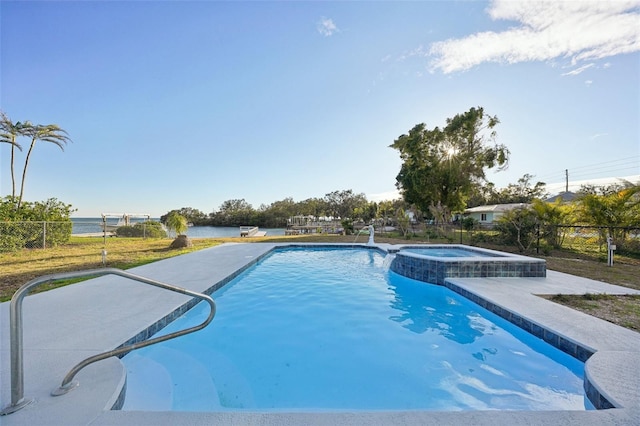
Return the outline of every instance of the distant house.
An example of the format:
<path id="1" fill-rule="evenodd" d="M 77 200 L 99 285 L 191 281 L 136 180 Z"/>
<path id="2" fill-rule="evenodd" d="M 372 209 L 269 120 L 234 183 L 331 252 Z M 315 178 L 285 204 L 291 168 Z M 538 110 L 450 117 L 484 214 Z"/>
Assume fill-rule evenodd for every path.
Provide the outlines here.
<path id="1" fill-rule="evenodd" d="M 464 211 L 465 216 L 474 218 L 476 220 L 482 225 L 491 225 L 507 211 L 517 208 L 527 207 L 530 204 L 520 203 L 511 203 L 509 204 L 501 204 L 487 205 L 470 208 Z"/>
<path id="2" fill-rule="evenodd" d="M 556 195 L 545 200 L 545 201 L 549 203 L 554 203 L 559 199 L 563 200 L 560 202 L 569 202 L 574 200 L 577 196 L 578 195 L 570 191 L 566 192 L 562 192 Z"/>

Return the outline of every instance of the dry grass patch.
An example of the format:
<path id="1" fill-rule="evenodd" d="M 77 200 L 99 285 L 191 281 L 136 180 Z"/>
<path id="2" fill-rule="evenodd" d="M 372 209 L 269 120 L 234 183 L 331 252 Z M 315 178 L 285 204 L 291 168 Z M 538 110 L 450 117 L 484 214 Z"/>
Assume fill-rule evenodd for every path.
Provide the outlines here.
<path id="1" fill-rule="evenodd" d="M 164 239 L 108 238 L 105 246 L 102 238 L 78 237 L 72 237 L 70 243 L 65 245 L 46 249 L 27 249 L 16 252 L 0 254 L 0 301 L 9 300 L 12 295 L 20 286 L 33 279 L 44 275 L 103 267 L 102 260 L 102 252 L 103 248 L 107 250 L 107 267 L 126 269 L 208 247 L 220 244 L 221 240 L 207 239 L 193 239 L 194 244 L 192 248 L 176 250 L 169 249 L 170 240 Z M 60 286 L 60 283 L 43 285 L 38 291 L 42 291 Z M 79 280 L 63 283 L 68 284 Z"/>
<path id="2" fill-rule="evenodd" d="M 540 296 L 547 299 L 621 326 L 633 330 L 640 332 L 640 295 L 624 295 L 588 294 L 581 295 L 569 295 L 561 294 Z"/>

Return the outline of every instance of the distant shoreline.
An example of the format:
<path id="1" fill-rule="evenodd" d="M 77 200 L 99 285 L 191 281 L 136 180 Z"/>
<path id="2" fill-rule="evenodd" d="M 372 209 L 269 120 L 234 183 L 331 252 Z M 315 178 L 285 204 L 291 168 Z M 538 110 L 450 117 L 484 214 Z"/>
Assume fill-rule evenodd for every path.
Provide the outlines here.
<path id="1" fill-rule="evenodd" d="M 240 232 L 239 227 L 196 226 L 188 228 L 185 234 L 190 237 L 197 238 L 219 238 L 240 237 Z M 73 223 L 72 236 L 103 236 L 102 223 L 102 218 L 90 217 L 85 218 L 71 218 Z M 285 236 L 285 228 L 260 228 L 260 231 L 266 231 L 266 236 Z M 117 218 L 107 218 L 107 223 L 112 224 L 117 224 Z M 160 220 L 151 218 L 151 220 Z"/>

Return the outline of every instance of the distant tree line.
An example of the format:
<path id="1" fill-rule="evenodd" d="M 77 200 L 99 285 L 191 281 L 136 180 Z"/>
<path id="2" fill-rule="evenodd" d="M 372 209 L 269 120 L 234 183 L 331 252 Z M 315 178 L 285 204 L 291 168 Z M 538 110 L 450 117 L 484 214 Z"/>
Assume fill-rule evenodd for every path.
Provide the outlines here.
<path id="1" fill-rule="evenodd" d="M 263 204 L 256 209 L 244 199 L 232 199 L 223 202 L 217 210 L 207 213 L 191 207 L 186 207 L 172 210 L 161 216 L 160 221 L 166 224 L 171 214 L 178 214 L 195 226 L 257 226 L 269 228 L 283 228 L 287 226 L 287 220 L 294 216 L 307 216 L 331 218 L 355 222 L 370 223 L 375 220 L 379 224 L 397 225 L 410 215 L 415 221 L 434 220 L 434 210 L 421 211 L 415 204 L 410 204 L 403 199 L 389 200 L 377 202 L 368 201 L 364 193 L 357 194 L 350 189 L 333 191 L 320 198 L 310 198 L 297 202 L 289 197 L 282 200 L 273 202 L 269 205 Z M 517 182 L 499 190 L 489 186 L 476 194 L 470 201 L 476 205 L 507 203 L 527 203 L 544 194 L 544 184 L 539 182 L 531 187 L 531 175 L 526 175 Z"/>
<path id="2" fill-rule="evenodd" d="M 187 219 L 187 221 L 197 226 L 258 226 L 270 228 L 282 228 L 287 226 L 288 219 L 294 216 L 308 216 L 330 218 L 337 220 L 361 221 L 367 223 L 385 214 L 391 217 L 397 209 L 405 207 L 404 202 L 400 200 L 379 202 L 369 202 L 363 193 L 358 194 L 349 189 L 332 191 L 321 198 L 311 198 L 296 202 L 291 197 L 267 205 L 263 204 L 256 209 L 244 199 L 234 199 L 223 202 L 218 209 L 207 214 L 197 209 L 186 207 L 168 212 L 159 219 L 164 223 L 172 213 L 177 213 Z"/>

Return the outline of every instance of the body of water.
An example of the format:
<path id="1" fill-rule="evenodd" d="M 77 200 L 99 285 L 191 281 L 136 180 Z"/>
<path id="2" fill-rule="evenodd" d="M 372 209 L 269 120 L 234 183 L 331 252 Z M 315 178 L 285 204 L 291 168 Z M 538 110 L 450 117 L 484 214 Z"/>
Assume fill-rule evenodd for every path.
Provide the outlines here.
<path id="1" fill-rule="evenodd" d="M 234 237 L 240 237 L 240 232 L 239 227 L 224 227 L 202 226 L 195 226 L 187 228 L 186 235 L 192 238 L 211 238 Z M 102 232 L 102 218 L 72 218 L 73 226 L 72 234 L 77 234 L 98 233 Z M 260 228 L 261 231 L 266 231 L 268 236 L 285 236 L 285 228 Z M 107 218 L 107 223 L 115 225 L 118 223 L 118 218 Z M 159 218 L 152 218 L 151 220 L 159 221 Z M 134 223 L 139 220 L 131 219 Z"/>

